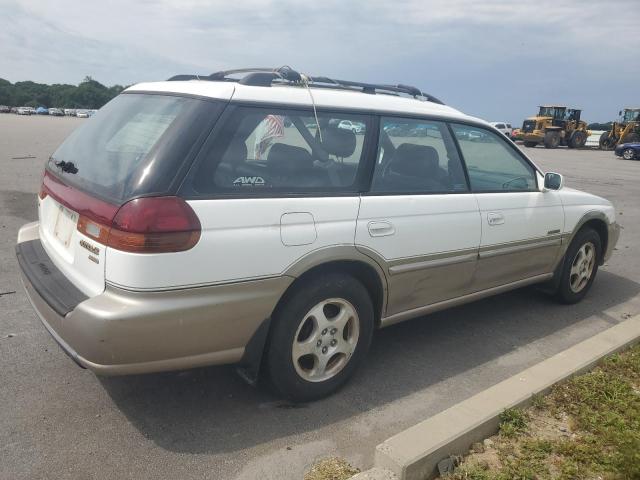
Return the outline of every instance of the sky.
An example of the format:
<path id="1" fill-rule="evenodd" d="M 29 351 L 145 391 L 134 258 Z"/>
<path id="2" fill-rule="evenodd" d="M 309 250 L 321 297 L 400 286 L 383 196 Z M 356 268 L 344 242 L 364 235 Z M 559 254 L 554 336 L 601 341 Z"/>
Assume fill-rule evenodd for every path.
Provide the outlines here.
<path id="1" fill-rule="evenodd" d="M 640 0 L 532 0 L 528 1 L 470 0 L 234 0 L 0 0 L 0 77 L 12 81 L 30 80 L 46 83 L 78 83 L 87 75 L 107 85 L 163 80 L 178 73 L 208 74 L 218 70 L 251 66 L 272 67 L 287 65 L 304 73 L 358 81 L 414 85 L 466 113 L 492 121 L 507 121 L 519 126 L 524 118 L 537 112 L 538 104 L 564 104 L 583 109 L 583 118 L 589 122 L 602 122 L 614 119 L 622 106 L 640 107 Z"/>

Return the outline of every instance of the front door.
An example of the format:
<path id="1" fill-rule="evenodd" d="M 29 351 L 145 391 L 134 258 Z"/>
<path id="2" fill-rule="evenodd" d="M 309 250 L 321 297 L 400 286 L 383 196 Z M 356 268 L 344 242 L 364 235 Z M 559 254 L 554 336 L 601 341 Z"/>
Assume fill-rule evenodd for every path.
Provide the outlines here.
<path id="1" fill-rule="evenodd" d="M 455 144 L 445 124 L 436 121 L 383 117 L 380 125 L 378 154 L 370 193 L 362 196 L 356 230 L 356 245 L 364 252 L 369 254 L 385 265 L 388 277 L 388 298 L 386 316 L 410 310 L 468 293 L 472 276 L 476 266 L 481 231 L 480 218 L 476 199 L 469 189 Z"/>
<path id="2" fill-rule="evenodd" d="M 473 282 L 473 290 L 477 291 L 552 272 L 559 253 L 564 222 L 564 212 L 558 193 L 553 191 L 542 192 L 538 186 L 541 179 L 534 168 L 508 140 L 490 131 L 464 125 L 452 125 L 466 164 L 472 191 L 475 193 L 480 212 L 482 233 L 477 270 Z"/>

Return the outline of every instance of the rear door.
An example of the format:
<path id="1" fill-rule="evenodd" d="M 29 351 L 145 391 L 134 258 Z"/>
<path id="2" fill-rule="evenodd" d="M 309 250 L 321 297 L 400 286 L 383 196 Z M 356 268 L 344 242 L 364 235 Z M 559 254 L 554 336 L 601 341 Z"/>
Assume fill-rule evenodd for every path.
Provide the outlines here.
<path id="1" fill-rule="evenodd" d="M 364 252 L 375 257 L 384 264 L 388 273 L 388 297 L 387 316 L 459 296 L 468 292 L 475 267 L 480 240 L 480 219 L 476 199 L 469 191 L 463 168 L 452 138 L 445 124 L 437 121 L 391 117 L 382 117 L 379 130 L 379 148 L 370 192 L 362 196 L 356 231 L 356 245 Z"/>
<path id="2" fill-rule="evenodd" d="M 368 116 L 317 109 L 317 122 L 312 107 L 290 109 L 268 106 L 236 105 L 228 106 L 214 133 L 201 153 L 180 194 L 188 200 L 201 221 L 202 233 L 198 245 L 177 259 L 175 265 L 167 265 L 167 275 L 177 282 L 182 280 L 182 270 L 193 283 L 225 282 L 279 276 L 305 256 L 331 246 L 353 244 L 357 214 L 360 202 L 359 193 L 368 174 L 362 166 L 365 161 L 372 119 Z M 364 127 L 360 135 L 342 126 L 357 123 Z"/>
<path id="3" fill-rule="evenodd" d="M 488 129 L 454 124 L 452 128 L 457 139 L 467 168 L 471 186 L 477 200 L 480 211 L 482 236 L 477 270 L 473 282 L 473 289 L 477 291 L 548 273 L 552 271 L 559 253 L 564 222 L 564 212 L 558 193 L 553 191 L 540 192 L 537 172 L 512 143 Z M 469 137 L 469 131 L 480 132 L 479 137 Z"/>

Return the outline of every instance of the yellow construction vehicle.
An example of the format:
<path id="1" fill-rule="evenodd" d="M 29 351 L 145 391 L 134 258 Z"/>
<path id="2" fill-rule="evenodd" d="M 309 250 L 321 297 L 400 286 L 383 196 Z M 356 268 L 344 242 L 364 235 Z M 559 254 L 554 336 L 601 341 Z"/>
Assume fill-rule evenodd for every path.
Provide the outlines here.
<path id="1" fill-rule="evenodd" d="M 525 146 L 530 147 L 534 147 L 542 142 L 546 148 L 555 148 L 561 145 L 565 145 L 571 148 L 580 148 L 584 146 L 590 133 L 587 129 L 587 123 L 580 120 L 581 110 L 562 106 L 540 106 L 538 115 L 525 120 L 521 131 Z"/>
<path id="2" fill-rule="evenodd" d="M 625 108 L 619 112 L 619 121 L 613 123 L 611 129 L 601 135 L 599 142 L 600 148 L 604 150 L 613 150 L 618 144 L 636 142 L 640 142 L 640 108 Z"/>

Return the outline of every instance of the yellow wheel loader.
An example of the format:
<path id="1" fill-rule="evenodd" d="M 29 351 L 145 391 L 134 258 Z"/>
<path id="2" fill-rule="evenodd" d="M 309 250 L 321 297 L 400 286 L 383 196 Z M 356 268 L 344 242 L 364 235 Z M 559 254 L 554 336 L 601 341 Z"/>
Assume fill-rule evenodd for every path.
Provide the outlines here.
<path id="1" fill-rule="evenodd" d="M 619 144 L 636 142 L 640 142 L 640 108 L 625 108 L 619 112 L 619 121 L 613 122 L 611 130 L 603 133 L 600 138 L 599 143 L 600 148 L 604 150 L 612 150 Z"/>
<path id="2" fill-rule="evenodd" d="M 556 148 L 561 145 L 565 145 L 571 148 L 580 148 L 584 146 L 590 133 L 587 129 L 587 123 L 580 120 L 581 110 L 562 106 L 540 106 L 538 115 L 527 119 L 523 122 L 523 126 L 521 131 L 525 147 L 534 147 L 542 142 L 546 148 Z"/>

